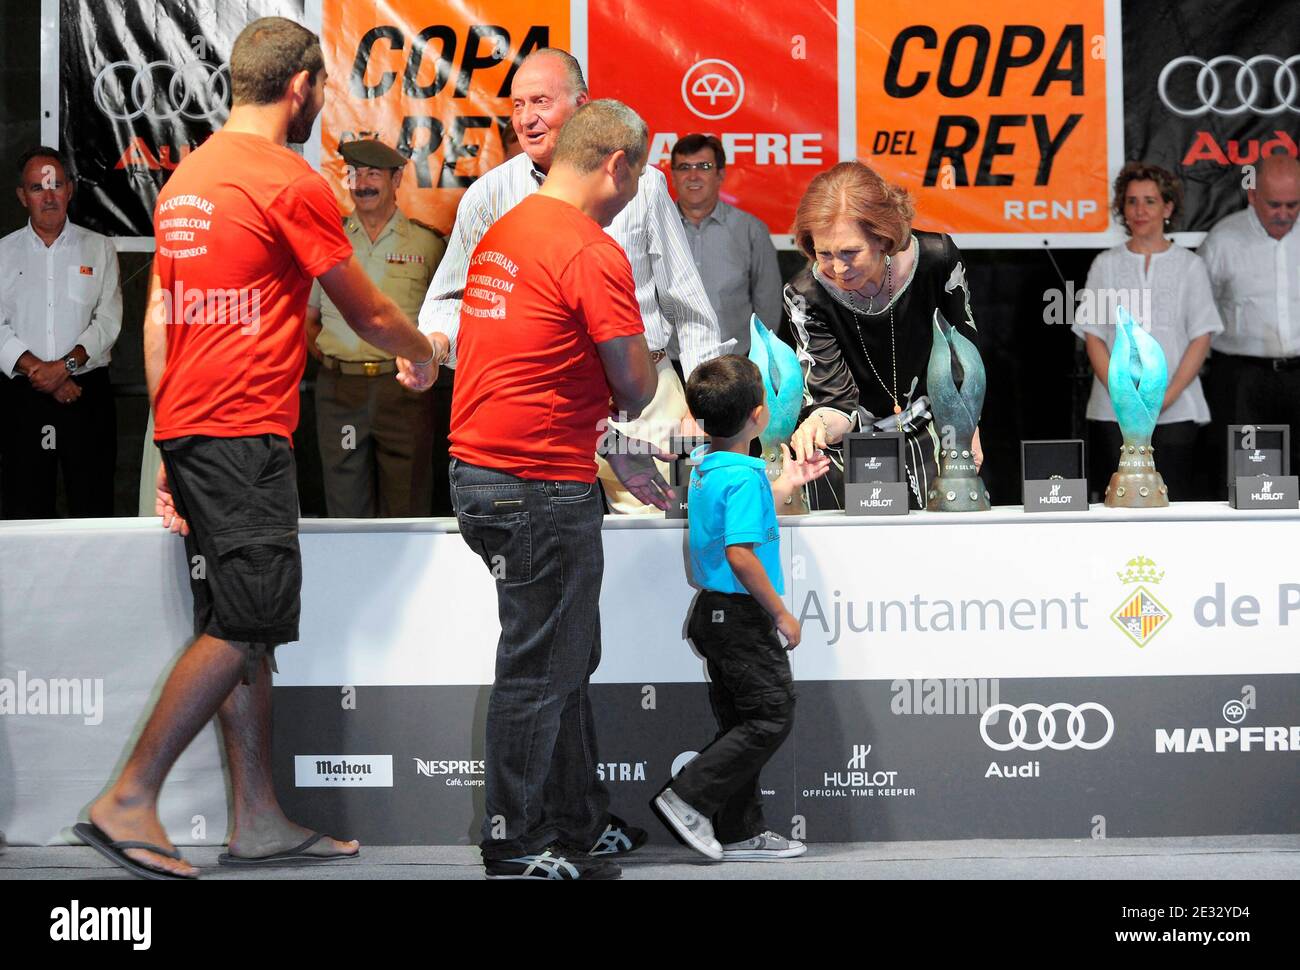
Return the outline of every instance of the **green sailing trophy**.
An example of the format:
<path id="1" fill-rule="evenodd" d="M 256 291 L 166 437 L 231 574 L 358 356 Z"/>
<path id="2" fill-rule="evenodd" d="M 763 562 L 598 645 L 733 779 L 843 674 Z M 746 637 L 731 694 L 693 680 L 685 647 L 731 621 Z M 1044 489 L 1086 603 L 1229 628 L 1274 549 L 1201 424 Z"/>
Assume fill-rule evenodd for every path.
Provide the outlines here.
<path id="1" fill-rule="evenodd" d="M 1167 362 L 1160 344 L 1137 324 L 1123 306 L 1116 306 L 1116 339 L 1111 352 L 1108 373 L 1108 388 L 1123 440 L 1117 469 L 1106 488 L 1104 505 L 1114 508 L 1156 508 L 1169 506 L 1168 489 L 1155 466 L 1152 438 L 1168 384 Z"/>
<path id="2" fill-rule="evenodd" d="M 986 391 L 986 374 L 978 349 L 943 317 L 937 308 L 933 318 L 933 342 L 927 370 L 927 386 L 934 427 L 940 437 L 939 474 L 929 485 L 926 510 L 950 512 L 983 511 L 990 509 L 989 494 L 977 472 L 971 443 L 977 429 Z"/>
<path id="3" fill-rule="evenodd" d="M 751 340 L 748 358 L 758 366 L 762 376 L 769 413 L 769 423 L 759 438 L 769 480 L 775 480 L 783 471 L 784 461 L 781 445 L 788 442 L 797 425 L 799 413 L 803 404 L 804 382 L 802 370 L 795 352 L 771 332 L 756 315 L 751 315 Z M 802 489 L 776 510 L 780 514 L 801 514 L 808 511 Z"/>

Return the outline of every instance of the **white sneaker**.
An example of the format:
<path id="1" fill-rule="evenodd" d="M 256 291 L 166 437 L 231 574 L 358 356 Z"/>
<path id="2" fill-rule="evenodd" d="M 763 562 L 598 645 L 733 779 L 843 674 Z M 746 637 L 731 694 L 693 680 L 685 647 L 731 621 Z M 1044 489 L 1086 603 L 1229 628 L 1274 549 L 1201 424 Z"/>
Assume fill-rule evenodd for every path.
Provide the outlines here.
<path id="1" fill-rule="evenodd" d="M 654 803 L 662 813 L 664 818 L 689 846 L 712 860 L 719 861 L 724 858 L 723 848 L 715 837 L 709 818 L 700 813 L 673 792 L 670 787 L 666 789 L 654 799 Z"/>
<path id="2" fill-rule="evenodd" d="M 771 831 L 767 831 L 751 839 L 722 846 L 722 861 L 768 861 L 788 859 L 806 854 L 807 846 L 801 841 L 787 839 Z"/>

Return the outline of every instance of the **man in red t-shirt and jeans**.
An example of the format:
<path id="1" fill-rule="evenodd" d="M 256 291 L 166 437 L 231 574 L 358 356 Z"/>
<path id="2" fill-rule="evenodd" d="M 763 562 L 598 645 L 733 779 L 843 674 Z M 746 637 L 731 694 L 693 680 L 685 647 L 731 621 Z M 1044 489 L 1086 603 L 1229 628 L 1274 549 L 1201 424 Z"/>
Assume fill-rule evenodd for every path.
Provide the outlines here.
<path id="1" fill-rule="evenodd" d="M 431 387 L 446 344 L 431 345 L 395 305 L 377 290 L 352 254 L 330 186 L 286 142 L 305 142 L 324 101 L 325 72 L 318 37 L 291 21 L 270 16 L 247 25 L 234 44 L 230 64 L 233 104 L 228 123 L 180 163 L 160 194 L 155 211 L 156 255 L 145 324 L 145 365 L 158 445 L 164 458 L 156 489 L 164 526 L 184 536 L 194 601 L 196 639 L 179 659 L 119 778 L 73 830 L 86 842 L 139 877 L 194 878 L 198 871 L 177 854 L 157 816 L 158 792 L 177 757 L 215 713 L 220 722 L 233 789 L 234 829 L 223 864 L 252 866 L 324 861 L 357 855 L 358 843 L 334 840 L 289 822 L 275 797 L 270 768 L 272 650 L 298 638 L 301 578 L 295 462 L 291 442 L 299 417 L 298 388 L 305 365 L 304 317 L 314 277 L 363 339 L 399 357 L 399 382 L 418 391 Z"/>
<path id="2" fill-rule="evenodd" d="M 609 793 L 601 780 L 587 684 L 600 658 L 599 597 L 603 570 L 603 506 L 593 454 L 611 409 L 636 417 L 653 398 L 657 375 L 646 343 L 630 263 L 620 246 L 603 230 L 634 196 L 647 158 L 647 128 L 635 112 L 615 100 L 597 100 L 581 106 L 561 131 L 546 184 L 489 227 L 470 259 L 461 315 L 450 437 L 452 495 L 464 541 L 484 560 L 497 582 L 501 634 L 486 724 L 485 807 L 481 846 L 488 878 L 616 879 L 620 868 L 599 858 L 606 835 L 622 841 L 610 853 L 631 851 L 645 836 L 608 815 Z M 641 501 L 665 508 L 670 495 L 643 442 L 625 442 L 607 455 L 623 482 Z"/>

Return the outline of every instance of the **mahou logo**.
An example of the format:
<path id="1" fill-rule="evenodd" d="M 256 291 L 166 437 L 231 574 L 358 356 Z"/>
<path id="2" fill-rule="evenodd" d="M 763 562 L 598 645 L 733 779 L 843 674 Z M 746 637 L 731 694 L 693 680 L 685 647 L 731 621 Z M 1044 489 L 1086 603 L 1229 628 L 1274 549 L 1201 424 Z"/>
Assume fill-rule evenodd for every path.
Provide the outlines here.
<path id="1" fill-rule="evenodd" d="M 295 788 L 393 787 L 392 755 L 294 755 Z"/>
<path id="2" fill-rule="evenodd" d="M 745 89 L 744 79 L 737 68 L 725 60 L 711 58 L 702 60 L 693 65 L 683 76 L 681 88 L 683 101 L 691 112 L 705 120 L 718 120 L 729 117 L 739 109 L 743 101 Z"/>

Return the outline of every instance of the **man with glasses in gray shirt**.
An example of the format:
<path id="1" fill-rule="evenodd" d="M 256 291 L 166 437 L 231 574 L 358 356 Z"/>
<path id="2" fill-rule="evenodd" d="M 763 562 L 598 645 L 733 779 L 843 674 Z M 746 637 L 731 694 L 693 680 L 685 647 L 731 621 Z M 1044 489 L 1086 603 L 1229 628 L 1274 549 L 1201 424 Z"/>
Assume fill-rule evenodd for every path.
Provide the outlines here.
<path id="1" fill-rule="evenodd" d="M 765 224 L 757 218 L 720 200 L 725 171 L 725 151 L 719 139 L 711 135 L 689 134 L 677 141 L 671 152 L 672 180 L 684 229 L 691 253 L 719 323 L 722 341 L 735 337 L 734 354 L 747 355 L 750 344 L 750 316 L 755 313 L 774 332 L 780 328 L 782 305 L 782 284 L 776 252 Z M 675 342 L 669 342 L 670 357 L 677 358 Z"/>

